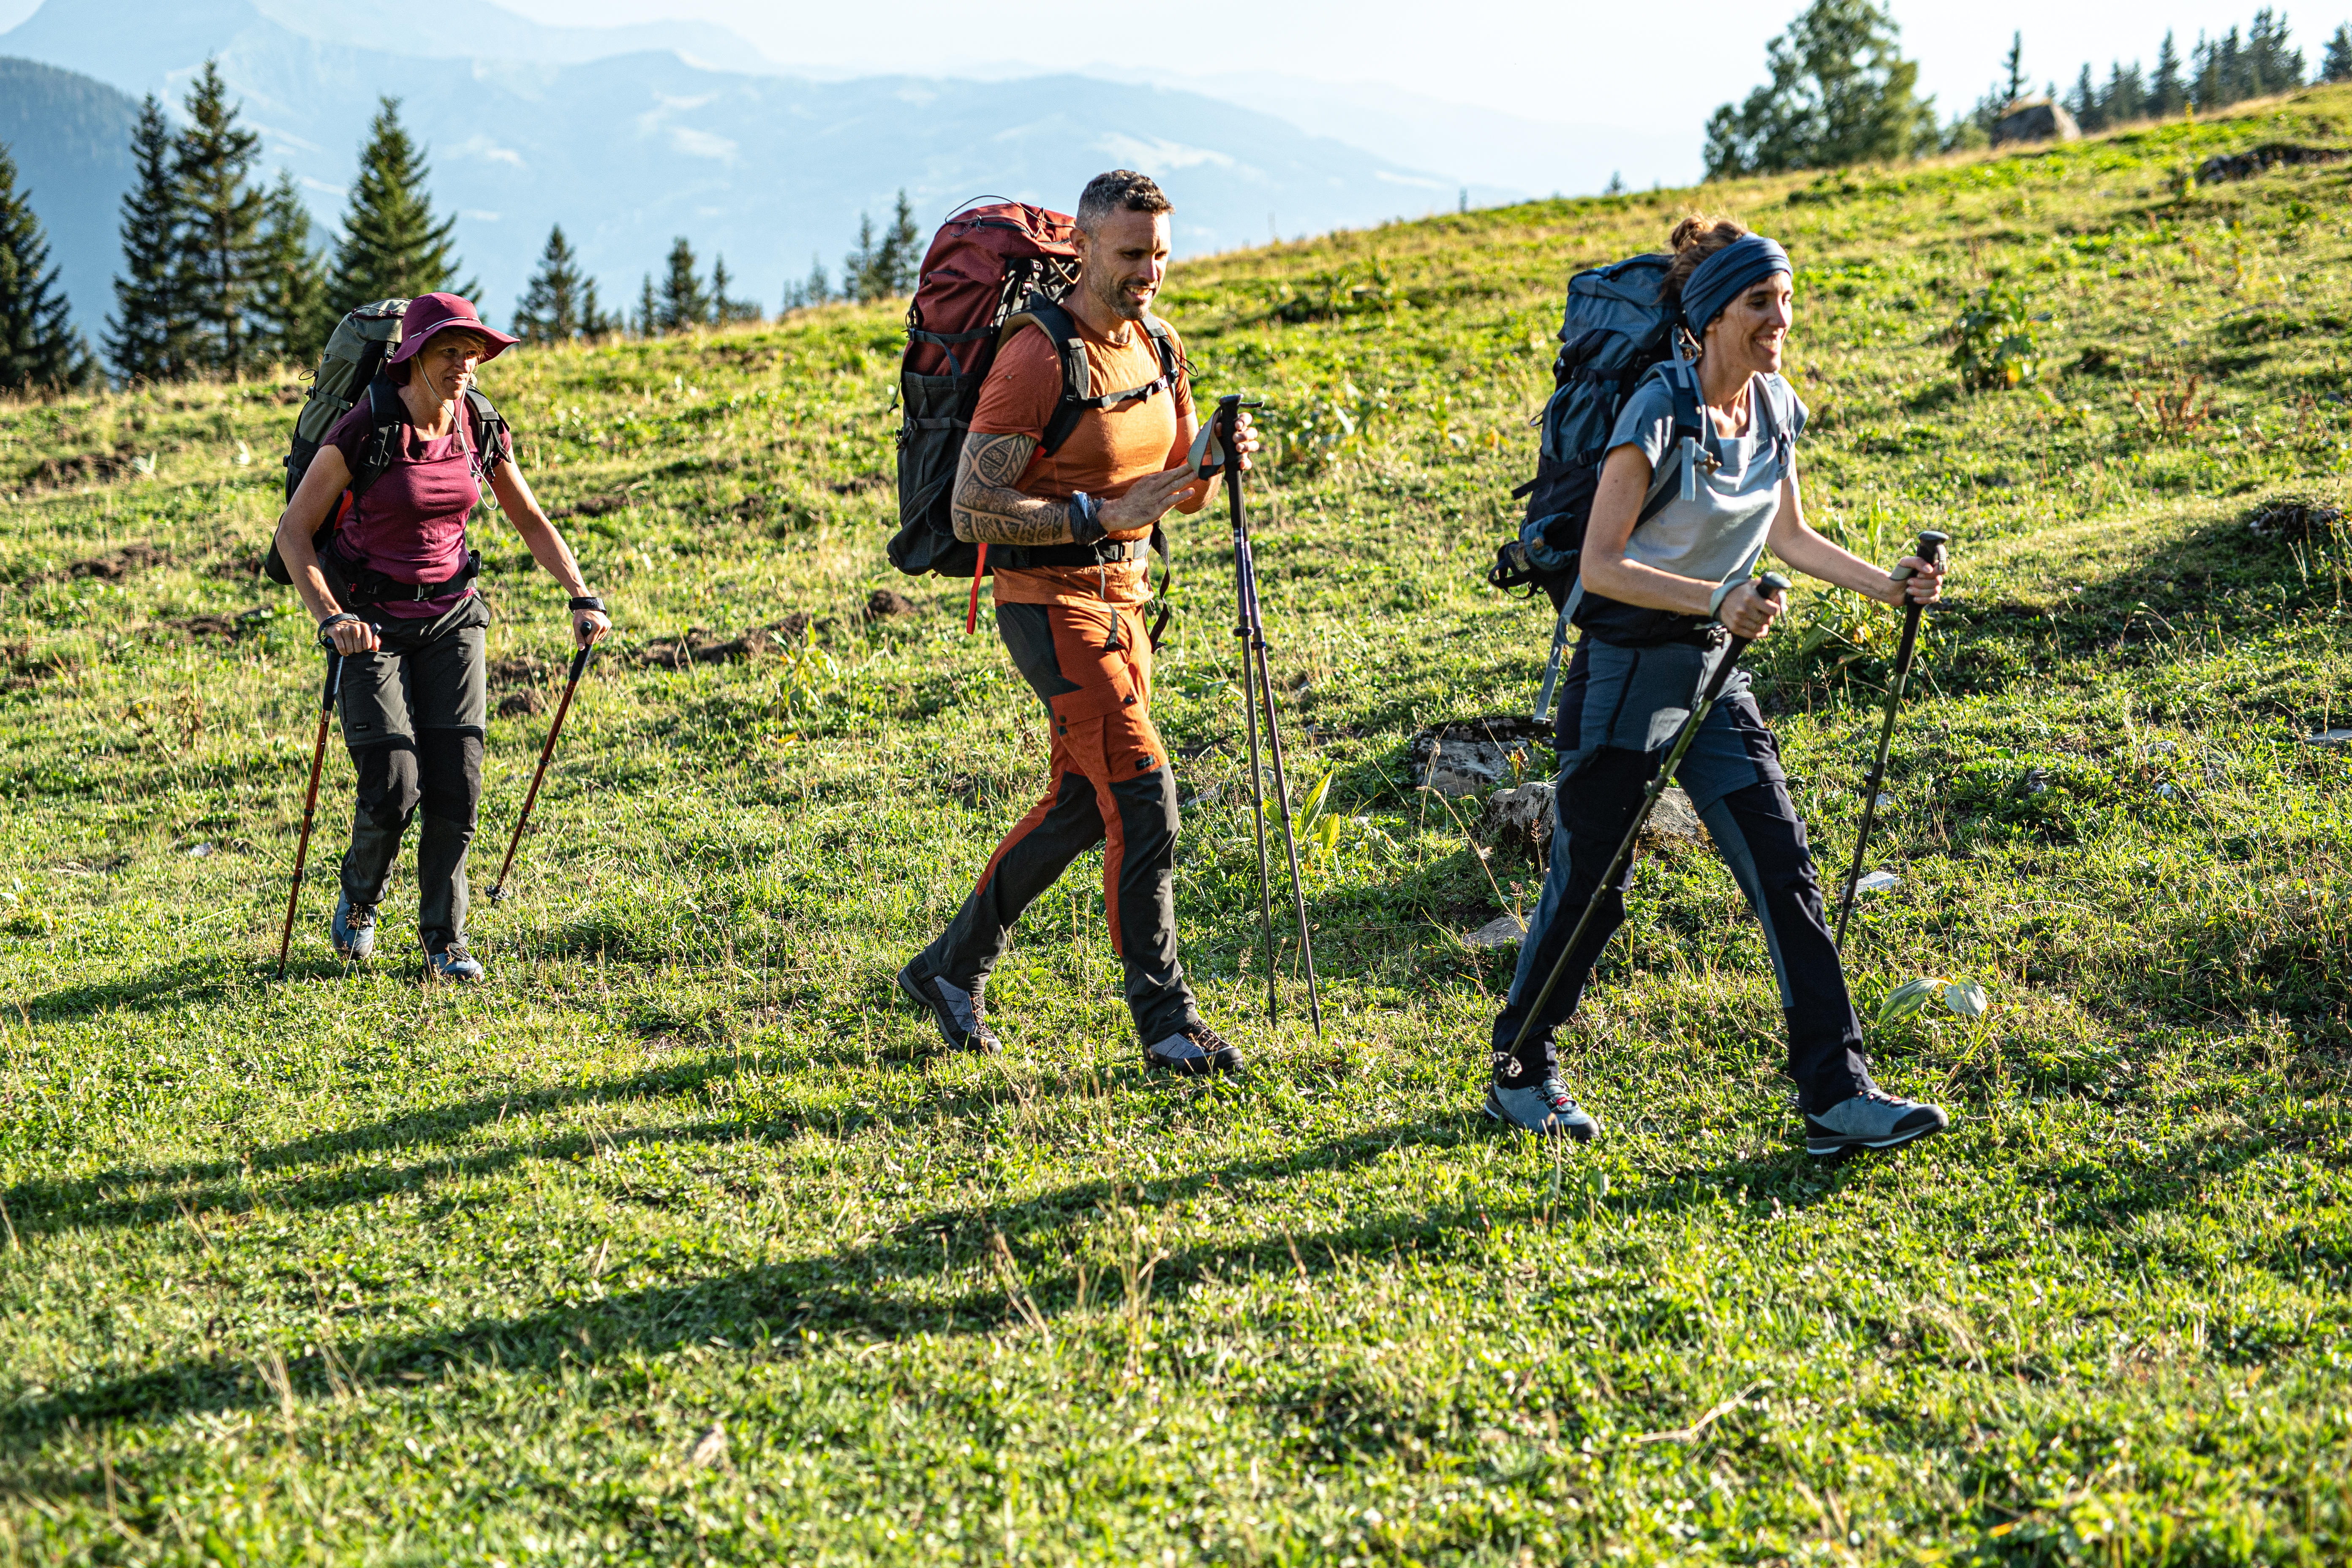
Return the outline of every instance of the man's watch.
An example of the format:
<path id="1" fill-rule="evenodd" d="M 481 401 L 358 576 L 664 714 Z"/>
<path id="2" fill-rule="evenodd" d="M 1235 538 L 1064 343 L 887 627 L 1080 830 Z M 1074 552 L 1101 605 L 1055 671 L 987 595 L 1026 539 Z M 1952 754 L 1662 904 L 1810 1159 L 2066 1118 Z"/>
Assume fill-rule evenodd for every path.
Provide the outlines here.
<path id="1" fill-rule="evenodd" d="M 1069 498 L 1068 508 L 1073 543 L 1080 545 L 1090 545 L 1106 537 L 1107 531 L 1100 521 L 1100 503 L 1086 492 L 1076 491 Z"/>
<path id="2" fill-rule="evenodd" d="M 569 602 L 569 608 L 573 611 L 592 610 L 600 613 L 605 613 L 605 605 L 600 596 L 592 594 L 572 596 Z"/>

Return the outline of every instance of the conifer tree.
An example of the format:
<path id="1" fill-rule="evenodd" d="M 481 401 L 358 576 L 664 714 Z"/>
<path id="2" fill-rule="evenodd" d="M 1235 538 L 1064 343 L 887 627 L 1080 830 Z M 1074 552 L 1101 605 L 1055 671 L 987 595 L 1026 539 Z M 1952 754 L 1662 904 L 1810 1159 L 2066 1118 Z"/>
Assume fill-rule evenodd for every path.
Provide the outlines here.
<path id="1" fill-rule="evenodd" d="M 158 99 L 147 96 L 131 135 L 136 178 L 122 200 L 120 231 L 123 250 L 123 269 L 112 282 L 117 304 L 103 341 L 106 356 L 122 381 L 160 381 L 184 376 L 189 369 L 189 323 L 178 265 L 181 202 L 173 169 L 172 134 Z"/>
<path id="2" fill-rule="evenodd" d="M 281 171 L 278 180 L 266 195 L 253 275 L 253 356 L 270 355 L 284 363 L 301 365 L 314 363 L 321 353 L 337 320 L 329 305 L 330 280 L 325 249 L 314 243 L 312 219 L 289 171 Z"/>
<path id="3" fill-rule="evenodd" d="M 2168 31 L 2161 46 L 2156 68 L 2148 84 L 2146 111 L 2150 118 L 2166 119 L 2176 117 L 2185 112 L 2189 104 L 2189 90 L 2180 57 L 2172 33 Z"/>
<path id="4" fill-rule="evenodd" d="M 712 320 L 711 300 L 696 271 L 697 258 L 686 237 L 676 237 L 662 284 L 656 326 L 661 332 L 675 332 Z"/>
<path id="5" fill-rule="evenodd" d="M 188 124 L 175 139 L 173 162 L 180 205 L 177 267 L 192 324 L 191 357 L 199 367 L 237 376 L 249 358 L 246 316 L 251 306 L 258 234 L 266 198 L 249 181 L 260 138 L 240 125 L 215 59 L 208 58 L 185 100 Z"/>
<path id="6" fill-rule="evenodd" d="M 538 267 L 514 314 L 514 331 L 532 342 L 561 342 L 596 333 L 602 325 L 594 301 L 593 281 L 583 277 L 573 250 L 559 224 L 552 226 Z"/>
<path id="7" fill-rule="evenodd" d="M 91 369 L 87 347 L 70 325 L 68 302 L 58 288 L 58 270 L 49 263 L 48 243 L 26 194 L 16 190 L 16 167 L 5 144 L 0 144 L 0 389 L 17 392 L 81 385 L 89 380 Z"/>
<path id="8" fill-rule="evenodd" d="M 870 214 L 861 213 L 857 247 L 845 256 L 842 267 L 842 292 L 844 299 L 853 302 L 869 301 L 881 297 L 876 279 L 879 256 L 879 247 Z"/>
<path id="9" fill-rule="evenodd" d="M 921 237 L 914 223 L 913 211 L 906 191 L 902 186 L 898 194 L 892 225 L 884 240 L 884 269 L 889 296 L 911 295 L 918 283 L 921 256 Z"/>
<path id="10" fill-rule="evenodd" d="M 451 247 L 456 217 L 435 222 L 425 184 L 430 172 L 422 150 L 410 138 L 398 119 L 399 100 L 383 97 L 362 153 L 338 251 L 331 298 L 337 315 L 372 300 L 448 290 L 470 299 L 479 290 L 476 282 L 457 283 L 459 263 Z"/>
<path id="11" fill-rule="evenodd" d="M 2147 94 L 2137 60 L 2127 68 L 2118 61 L 2113 64 L 2108 80 L 2102 96 L 2102 114 L 2105 123 L 2111 127 L 2143 119 L 2148 115 Z"/>
<path id="12" fill-rule="evenodd" d="M 2076 81 L 2067 97 L 2065 105 L 2084 132 L 2095 132 L 2104 127 L 2103 105 L 2089 63 L 2084 62 Z"/>
<path id="13" fill-rule="evenodd" d="M 714 256 L 711 284 L 712 321 L 720 324 L 763 320 L 761 305 L 755 299 L 734 299 L 728 293 L 731 281 L 722 256 Z"/>
<path id="14" fill-rule="evenodd" d="M 660 331 L 658 305 L 651 275 L 647 272 L 643 279 L 640 299 L 635 320 L 635 328 L 638 335 L 647 337 L 656 335 Z"/>
<path id="15" fill-rule="evenodd" d="M 2352 23 L 2340 25 L 2328 42 L 2321 68 L 2321 79 L 2327 82 L 2341 82 L 2352 79 Z"/>

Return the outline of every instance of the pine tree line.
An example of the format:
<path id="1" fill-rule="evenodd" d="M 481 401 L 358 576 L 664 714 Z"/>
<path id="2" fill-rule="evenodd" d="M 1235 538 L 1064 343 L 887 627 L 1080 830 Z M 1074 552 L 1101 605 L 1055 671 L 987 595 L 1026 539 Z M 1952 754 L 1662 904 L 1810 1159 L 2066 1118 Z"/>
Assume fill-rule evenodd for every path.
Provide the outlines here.
<path id="1" fill-rule="evenodd" d="M 831 287 L 822 260 L 813 258 L 812 269 L 805 281 L 786 286 L 782 305 L 785 311 L 835 301 L 870 302 L 910 294 L 917 286 L 924 246 L 907 192 L 901 187 L 897 195 L 894 214 L 887 228 L 878 235 L 870 214 L 861 213 L 858 244 L 842 262 L 841 287 L 837 292 Z"/>
<path id="2" fill-rule="evenodd" d="M 359 303 L 441 289 L 472 293 L 476 285 L 457 282 L 453 217 L 436 221 L 425 188 L 430 166 L 400 121 L 396 99 L 382 99 L 362 147 L 341 234 L 331 247 L 316 236 L 310 211 L 289 171 L 266 186 L 257 177 L 261 139 L 242 124 L 215 61 L 208 60 L 184 101 L 185 125 L 174 132 L 156 97 L 146 98 L 131 137 L 136 176 L 121 205 L 122 269 L 114 281 L 115 308 L 103 342 L 107 359 L 120 379 L 160 381 L 206 374 L 236 376 L 274 362 L 311 363 L 340 317 Z"/>
<path id="3" fill-rule="evenodd" d="M 2305 62 L 2302 52 L 2292 46 L 2286 16 L 2267 7 L 2257 11 L 2244 32 L 2234 26 L 2216 40 L 2200 37 L 2184 63 L 2172 33 L 2166 34 L 2153 71 L 2144 73 L 2138 61 L 2112 63 L 2104 82 L 2085 62 L 2063 103 L 2086 132 L 2141 121 L 2177 117 L 2192 108 L 2203 113 L 2254 98 L 2290 90 L 2305 84 Z M 2352 80 L 2352 26 L 2340 26 L 2328 45 L 2318 79 L 2328 81 Z"/>

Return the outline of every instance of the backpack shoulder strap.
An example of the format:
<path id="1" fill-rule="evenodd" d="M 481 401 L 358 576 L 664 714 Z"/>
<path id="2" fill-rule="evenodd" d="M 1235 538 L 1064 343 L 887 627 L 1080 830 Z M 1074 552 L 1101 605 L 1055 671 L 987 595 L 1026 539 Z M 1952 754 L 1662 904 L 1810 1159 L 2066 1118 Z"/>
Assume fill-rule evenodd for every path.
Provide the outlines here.
<path id="1" fill-rule="evenodd" d="M 370 433 L 361 450 L 359 465 L 348 488 L 355 497 L 362 495 L 393 465 L 401 430 L 408 422 L 406 409 L 391 382 L 378 376 L 368 383 L 364 396 L 371 414 Z"/>
<path id="2" fill-rule="evenodd" d="M 1155 315 L 1146 315 L 1145 325 L 1152 338 L 1159 355 L 1163 379 L 1171 389 L 1178 384 L 1184 368 L 1175 343 L 1173 333 L 1167 324 Z"/>
<path id="3" fill-rule="evenodd" d="M 474 467 L 478 479 L 488 479 L 499 447 L 506 437 L 509 426 L 493 404 L 478 390 L 469 386 L 465 393 L 470 434 L 474 448 Z"/>
<path id="4" fill-rule="evenodd" d="M 1062 370 L 1062 394 L 1056 407 L 1040 438 L 1040 450 L 1047 454 L 1053 453 L 1068 438 L 1087 407 L 1092 380 L 1083 339 L 1072 316 L 1059 304 L 1033 294 L 1022 311 L 1053 343 Z"/>

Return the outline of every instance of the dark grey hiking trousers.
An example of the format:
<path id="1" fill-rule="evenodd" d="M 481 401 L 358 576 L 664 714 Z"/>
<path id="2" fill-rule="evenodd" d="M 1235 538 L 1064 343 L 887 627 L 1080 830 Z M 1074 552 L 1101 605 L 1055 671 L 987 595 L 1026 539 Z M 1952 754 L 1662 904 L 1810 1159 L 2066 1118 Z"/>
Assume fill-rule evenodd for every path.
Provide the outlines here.
<path id="1" fill-rule="evenodd" d="M 1571 1016 L 1607 939 L 1622 921 L 1628 872 L 1605 891 L 1594 920 L 1559 985 L 1515 1056 L 1511 1048 L 1534 998 L 1545 983 L 1694 702 L 1716 653 L 1685 645 L 1633 649 L 1597 642 L 1587 637 L 1563 679 L 1556 741 L 1560 762 L 1550 866 L 1507 998 L 1492 1031 L 1496 1082 L 1538 1083 L 1556 1062 L 1553 1033 Z M 1789 1030 L 1789 1069 L 1806 1111 L 1819 1111 L 1873 1086 L 1803 826 L 1789 799 L 1775 742 L 1748 691 L 1747 674 L 1735 670 L 1681 764 L 1675 780 L 1687 793 L 1761 924 Z"/>
<path id="2" fill-rule="evenodd" d="M 411 821 L 422 814 L 417 838 L 418 930 L 425 949 L 436 952 L 462 940 L 469 897 L 464 864 L 477 826 L 487 709 L 484 632 L 490 617 L 478 595 L 470 595 L 446 614 L 430 620 L 383 619 L 377 625 L 383 646 L 375 652 L 346 658 L 339 703 L 344 738 L 359 778 L 352 838 L 341 866 L 341 891 L 355 904 L 378 904 L 387 893 L 394 864 Z"/>

